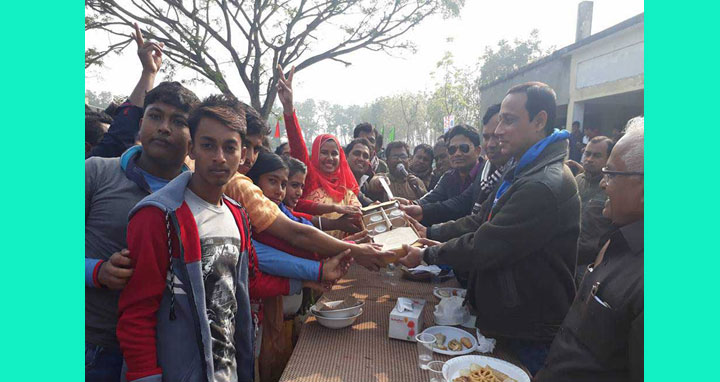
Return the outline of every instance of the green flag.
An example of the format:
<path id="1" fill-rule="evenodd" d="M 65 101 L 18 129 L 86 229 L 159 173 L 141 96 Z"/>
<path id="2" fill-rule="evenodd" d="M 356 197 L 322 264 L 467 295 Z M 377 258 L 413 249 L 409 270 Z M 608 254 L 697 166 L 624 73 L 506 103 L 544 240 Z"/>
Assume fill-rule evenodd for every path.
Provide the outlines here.
<path id="1" fill-rule="evenodd" d="M 390 132 L 388 136 L 388 142 L 393 142 L 395 139 L 395 128 L 393 127 Z"/>

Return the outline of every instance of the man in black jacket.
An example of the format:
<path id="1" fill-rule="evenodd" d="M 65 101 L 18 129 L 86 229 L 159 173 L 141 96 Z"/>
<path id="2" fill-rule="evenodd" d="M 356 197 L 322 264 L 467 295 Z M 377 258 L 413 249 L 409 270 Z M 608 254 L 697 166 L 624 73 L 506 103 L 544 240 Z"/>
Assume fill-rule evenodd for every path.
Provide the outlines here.
<path id="1" fill-rule="evenodd" d="M 409 254 L 400 260 L 407 267 L 417 266 L 423 258 L 429 264 L 442 263 L 470 271 L 467 299 L 477 316 L 476 325 L 483 334 L 504 340 L 532 374 L 542 367 L 551 343 L 574 297 L 575 291 L 574 276 L 579 230 L 580 202 L 575 181 L 570 170 L 564 163 L 568 148 L 568 132 L 553 131 L 556 106 L 556 93 L 547 85 L 536 81 L 512 87 L 502 101 L 499 122 L 496 131 L 502 152 L 514 158 L 515 162 L 482 205 L 480 212 L 442 225 L 422 241 L 431 246 L 425 249 L 405 247 Z"/>
<path id="2" fill-rule="evenodd" d="M 590 264 L 573 303 L 553 343 L 544 368 L 536 375 L 536 382 L 553 381 L 599 381 L 643 381 L 644 293 L 644 119 L 639 117 L 630 120 L 625 136 L 618 141 L 612 151 L 606 167 L 602 169 L 604 175 L 601 186 L 609 196 L 602 213 L 618 228 L 605 237 L 604 244 L 594 262 Z"/>

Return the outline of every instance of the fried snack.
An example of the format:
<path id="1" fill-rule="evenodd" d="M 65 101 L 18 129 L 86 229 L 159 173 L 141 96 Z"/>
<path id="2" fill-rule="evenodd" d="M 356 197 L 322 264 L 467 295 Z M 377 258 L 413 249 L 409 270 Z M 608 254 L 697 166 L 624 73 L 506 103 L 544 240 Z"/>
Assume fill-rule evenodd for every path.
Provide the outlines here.
<path id="1" fill-rule="evenodd" d="M 447 351 L 449 349 L 445 346 L 441 345 L 440 346 L 436 346 L 436 348 L 443 351 Z"/>
<path id="2" fill-rule="evenodd" d="M 488 367 L 492 372 L 493 374 L 499 381 L 504 382 L 516 382 L 518 381 L 501 372 L 489 366 Z"/>
<path id="3" fill-rule="evenodd" d="M 462 344 L 456 339 L 454 339 L 450 341 L 447 346 L 451 351 L 461 351 L 462 349 Z"/>
<path id="4" fill-rule="evenodd" d="M 468 348 L 469 350 L 472 346 L 472 342 L 471 339 L 467 337 L 462 337 L 460 341 L 464 347 Z"/>
<path id="5" fill-rule="evenodd" d="M 500 379 L 496 376 L 495 372 L 496 372 L 504 376 L 510 381 L 516 381 L 497 371 L 488 366 L 482 367 L 477 364 L 471 364 L 469 369 L 464 369 L 460 371 L 460 377 L 454 379 L 453 382 L 505 382 L 505 379 Z"/>
<path id="6" fill-rule="evenodd" d="M 439 334 L 435 334 L 436 340 L 436 347 L 445 347 L 443 346 L 444 344 L 446 339 L 445 335 L 438 333 Z"/>

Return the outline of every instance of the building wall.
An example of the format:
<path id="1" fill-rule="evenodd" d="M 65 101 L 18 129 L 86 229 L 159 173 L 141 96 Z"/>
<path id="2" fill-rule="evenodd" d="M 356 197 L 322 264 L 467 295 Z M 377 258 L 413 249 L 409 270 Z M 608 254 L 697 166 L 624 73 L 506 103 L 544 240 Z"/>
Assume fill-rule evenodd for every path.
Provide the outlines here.
<path id="1" fill-rule="evenodd" d="M 570 69 L 569 104 L 567 117 L 566 128 L 570 129 L 573 120 L 583 120 L 584 112 L 584 103 L 590 102 L 594 99 L 637 91 L 644 89 L 644 21 L 609 36 L 581 47 L 572 52 L 570 60 Z"/>
<path id="2" fill-rule="evenodd" d="M 569 57 L 559 57 L 554 60 L 549 61 L 543 64 L 522 73 L 505 81 L 500 82 L 489 87 L 481 89 L 481 109 L 483 113 L 491 105 L 502 101 L 508 89 L 515 85 L 531 81 L 539 81 L 549 84 L 555 91 L 558 98 L 558 105 L 567 104 L 569 99 L 569 83 L 570 61 Z"/>

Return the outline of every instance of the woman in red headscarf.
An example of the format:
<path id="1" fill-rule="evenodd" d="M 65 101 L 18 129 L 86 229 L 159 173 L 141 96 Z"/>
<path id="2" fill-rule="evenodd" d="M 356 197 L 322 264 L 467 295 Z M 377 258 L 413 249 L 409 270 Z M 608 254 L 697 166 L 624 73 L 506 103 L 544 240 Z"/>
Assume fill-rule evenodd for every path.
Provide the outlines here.
<path id="1" fill-rule="evenodd" d="M 315 138 L 312 148 L 312 154 L 309 158 L 303 135 L 296 116 L 292 101 L 292 79 L 294 72 L 294 66 L 287 79 L 279 68 L 281 74 L 278 85 L 278 94 L 284 109 L 284 121 L 292 156 L 306 164 L 307 170 L 303 199 L 319 204 L 329 204 L 362 207 L 357 196 L 359 187 L 349 166 L 339 140 L 332 134 L 323 134 Z M 330 212 L 321 216 L 336 219 L 343 215 L 337 212 Z M 343 231 L 330 231 L 329 234 L 338 237 L 343 237 Z"/>

